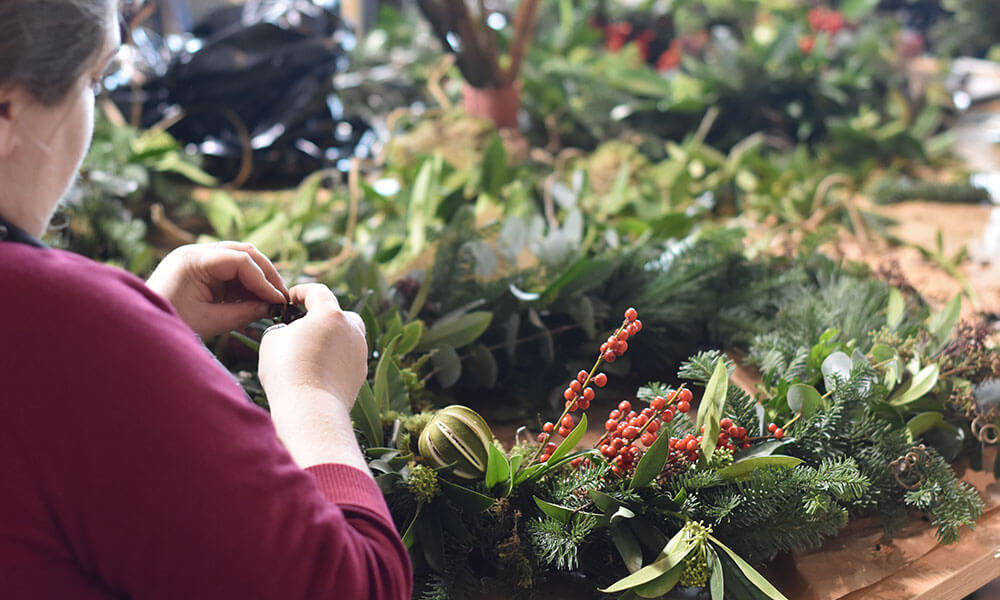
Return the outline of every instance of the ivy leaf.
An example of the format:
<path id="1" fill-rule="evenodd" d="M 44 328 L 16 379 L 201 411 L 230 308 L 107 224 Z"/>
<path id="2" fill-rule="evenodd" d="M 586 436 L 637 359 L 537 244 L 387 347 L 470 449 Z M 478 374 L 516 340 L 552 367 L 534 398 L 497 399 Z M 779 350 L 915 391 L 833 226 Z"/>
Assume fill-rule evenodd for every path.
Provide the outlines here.
<path id="1" fill-rule="evenodd" d="M 892 406 L 904 406 L 918 400 L 931 390 L 937 382 L 939 374 L 939 368 L 937 364 L 932 364 L 923 368 L 913 376 L 908 386 L 897 391 L 889 401 Z"/>
<path id="2" fill-rule="evenodd" d="M 853 363 L 850 357 L 844 352 L 838 351 L 829 355 L 822 363 L 821 369 L 824 379 L 824 384 L 827 390 L 833 390 L 836 382 L 834 375 L 843 382 L 849 379 Z"/>
<path id="3" fill-rule="evenodd" d="M 659 435 L 654 443 L 643 455 L 636 466 L 634 474 L 629 483 L 629 489 L 632 490 L 645 487 L 651 483 L 654 479 L 662 470 L 668 457 L 669 451 L 669 435 Z"/>
<path id="4" fill-rule="evenodd" d="M 759 589 L 774 600 L 789 600 L 760 574 L 738 555 L 709 533 L 708 537 L 713 543 L 724 551 L 735 563 L 744 576 Z"/>
<path id="5" fill-rule="evenodd" d="M 498 484 L 507 481 L 511 476 L 511 466 L 508 459 L 501 450 L 496 447 L 492 442 L 488 446 L 488 459 L 485 477 L 485 484 L 487 489 L 491 489 Z"/>
<path id="6" fill-rule="evenodd" d="M 819 392 L 812 386 L 804 384 L 796 384 L 791 386 L 787 393 L 787 402 L 790 409 L 795 413 L 801 413 L 803 417 L 809 417 L 823 406 L 823 401 Z"/>
<path id="7" fill-rule="evenodd" d="M 724 360 L 720 357 L 717 361 L 712 375 L 707 385 L 699 406 L 696 424 L 696 428 L 704 427 L 702 441 L 700 445 L 702 457 L 706 461 L 710 459 L 715 449 L 720 430 L 720 419 L 728 388 L 728 380 L 729 376 L 727 366 Z"/>
<path id="8" fill-rule="evenodd" d="M 672 569 L 682 564 L 683 560 L 694 547 L 689 535 L 685 529 L 681 529 L 670 540 L 664 548 L 658 558 L 651 564 L 614 583 L 606 589 L 598 590 L 604 593 L 612 593 L 621 592 L 653 581 L 666 574 Z"/>
<path id="9" fill-rule="evenodd" d="M 719 475 L 724 478 L 733 481 L 745 478 L 756 469 L 767 466 L 788 467 L 793 467 L 804 462 L 800 459 L 795 457 L 780 455 L 770 455 L 768 456 L 755 456 L 742 458 L 731 465 L 718 471 Z"/>

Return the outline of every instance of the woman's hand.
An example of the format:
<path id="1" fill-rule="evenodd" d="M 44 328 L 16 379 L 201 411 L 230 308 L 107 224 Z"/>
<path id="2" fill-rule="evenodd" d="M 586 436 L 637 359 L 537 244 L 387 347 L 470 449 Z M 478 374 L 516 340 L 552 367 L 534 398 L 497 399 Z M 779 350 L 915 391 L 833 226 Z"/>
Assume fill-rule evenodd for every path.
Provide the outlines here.
<path id="1" fill-rule="evenodd" d="M 245 326 L 256 319 L 267 317 L 269 304 L 286 303 L 288 291 L 272 263 L 251 244 L 232 242 L 220 242 L 216 244 L 189 245 L 178 248 L 166 256 L 147 281 L 147 286 L 170 302 L 184 321 L 203 339 Z"/>
<path id="2" fill-rule="evenodd" d="M 324 284 L 305 284 L 291 288 L 290 295 L 292 303 L 305 304 L 306 315 L 285 327 L 270 330 L 261 340 L 259 360 L 259 377 L 270 401 L 273 395 L 280 403 L 285 395 L 306 389 L 327 393 L 335 397 L 349 411 L 366 377 L 368 353 L 363 322 L 357 313 L 342 311 L 335 296 Z M 271 400 L 272 410 L 277 408 Z"/>
<path id="3" fill-rule="evenodd" d="M 349 412 L 366 377 L 368 352 L 363 321 L 356 313 L 342 311 L 334 294 L 324 284 L 306 284 L 291 288 L 290 295 L 292 302 L 305 305 L 307 312 L 305 316 L 285 326 L 267 331 L 261 341 L 259 359 L 259 377 L 267 396 L 276 431 L 298 464 L 303 468 L 321 463 L 342 463 L 367 471 L 366 463 L 357 445 Z"/>

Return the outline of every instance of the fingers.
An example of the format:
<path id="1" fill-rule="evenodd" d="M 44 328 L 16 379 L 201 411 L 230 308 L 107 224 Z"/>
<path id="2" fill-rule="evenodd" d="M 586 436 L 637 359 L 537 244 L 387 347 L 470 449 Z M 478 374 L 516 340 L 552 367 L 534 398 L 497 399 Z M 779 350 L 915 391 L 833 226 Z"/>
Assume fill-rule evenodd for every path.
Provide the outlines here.
<path id="1" fill-rule="evenodd" d="M 289 294 L 290 301 L 297 304 L 304 304 L 308 312 L 323 305 L 332 303 L 333 308 L 340 310 L 340 306 L 336 297 L 333 293 L 326 285 L 315 283 L 309 283 L 296 286 L 290 289 Z"/>
<path id="2" fill-rule="evenodd" d="M 215 251 L 201 255 L 201 267 L 211 280 L 224 282 L 236 279 L 249 291 L 261 299 L 273 303 L 286 303 L 286 297 L 284 292 L 270 281 L 264 271 L 248 252 L 220 247 Z"/>
<path id="3" fill-rule="evenodd" d="M 287 300 L 288 294 L 288 290 L 276 268 L 271 261 L 252 244 L 228 241 L 222 241 L 217 244 L 217 247 L 225 249 L 234 250 L 247 253 L 262 271 L 267 281 L 270 282 Z"/>
<path id="4" fill-rule="evenodd" d="M 241 329 L 254 321 L 267 315 L 269 304 L 261 302 L 244 302 L 240 303 L 212 304 L 205 305 L 200 309 L 199 322 L 203 337 L 211 337 L 228 331 Z"/>

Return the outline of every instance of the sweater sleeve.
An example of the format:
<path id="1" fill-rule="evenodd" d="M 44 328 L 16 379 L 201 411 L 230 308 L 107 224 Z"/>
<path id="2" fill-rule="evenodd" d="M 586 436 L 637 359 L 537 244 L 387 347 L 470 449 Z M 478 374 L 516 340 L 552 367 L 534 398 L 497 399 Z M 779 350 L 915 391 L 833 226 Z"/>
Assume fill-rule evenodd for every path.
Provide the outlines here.
<path id="1" fill-rule="evenodd" d="M 366 474 L 344 465 L 319 465 L 306 471 L 299 469 L 279 441 L 267 414 L 247 401 L 236 383 L 212 358 L 170 308 L 136 280 L 119 274 L 101 276 L 99 284 L 82 280 L 67 302 L 66 280 L 31 298 L 32 306 L 15 307 L 48 319 L 47 335 L 14 330 L 22 351 L 4 355 L 23 384 L 15 413 L 20 444 L 30 450 L 39 498 L 48 508 L 54 533 L 64 538 L 71 559 L 103 585 L 137 599 L 259 598 L 264 599 L 402 599 L 411 595 L 410 563 L 375 482 Z"/>

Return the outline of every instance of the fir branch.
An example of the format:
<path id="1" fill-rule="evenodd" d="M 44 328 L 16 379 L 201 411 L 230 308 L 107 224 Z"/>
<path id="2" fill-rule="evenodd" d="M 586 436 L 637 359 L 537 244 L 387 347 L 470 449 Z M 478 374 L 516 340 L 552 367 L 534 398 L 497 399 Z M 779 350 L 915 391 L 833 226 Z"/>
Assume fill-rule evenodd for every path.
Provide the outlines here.
<path id="1" fill-rule="evenodd" d="M 724 356 L 722 352 L 718 350 L 708 350 L 699 352 L 683 362 L 677 374 L 678 378 L 691 380 L 698 384 L 705 385 L 710 379 L 714 371 L 717 362 L 719 358 L 724 358 L 728 371 L 732 372 L 734 364 L 732 360 Z"/>
<path id="2" fill-rule="evenodd" d="M 550 518 L 545 518 L 534 521 L 528 525 L 527 530 L 531 545 L 541 564 L 553 567 L 559 570 L 574 570 L 578 565 L 580 547 L 598 524 L 597 519 L 584 515 L 578 514 L 565 524 Z"/>

